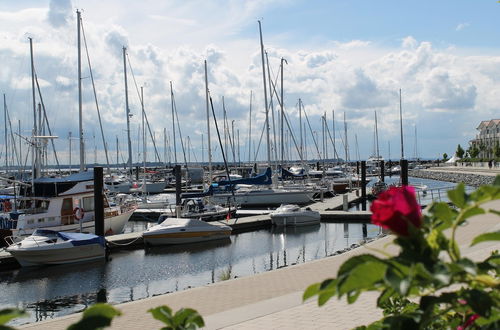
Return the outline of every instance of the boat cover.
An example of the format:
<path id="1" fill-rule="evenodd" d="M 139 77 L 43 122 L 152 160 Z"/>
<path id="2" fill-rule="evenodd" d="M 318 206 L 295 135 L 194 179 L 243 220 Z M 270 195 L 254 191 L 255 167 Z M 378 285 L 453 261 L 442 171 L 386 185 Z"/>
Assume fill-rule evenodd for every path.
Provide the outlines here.
<path id="1" fill-rule="evenodd" d="M 272 184 L 272 172 L 270 167 L 268 167 L 265 173 L 258 175 L 254 177 L 238 179 L 234 180 L 224 180 L 220 181 L 217 183 L 219 186 L 230 185 L 244 184 L 253 185 L 268 185 Z"/>
<path id="2" fill-rule="evenodd" d="M 304 174 L 304 170 L 302 169 L 300 174 L 295 174 L 286 169 L 282 168 L 281 169 L 281 173 L 282 179 L 303 179 L 308 175 Z"/>

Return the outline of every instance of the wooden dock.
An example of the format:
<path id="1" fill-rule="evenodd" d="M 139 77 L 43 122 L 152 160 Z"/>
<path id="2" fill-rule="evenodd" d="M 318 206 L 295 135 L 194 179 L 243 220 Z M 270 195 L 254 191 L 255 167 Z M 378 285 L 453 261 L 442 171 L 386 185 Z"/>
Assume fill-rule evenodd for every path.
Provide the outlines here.
<path id="1" fill-rule="evenodd" d="M 326 199 L 322 202 L 317 202 L 308 206 L 313 210 L 320 212 L 321 216 L 321 221 L 326 222 L 345 223 L 343 222 L 356 223 L 369 223 L 371 213 L 368 211 L 352 211 L 350 212 L 342 211 L 344 199 L 344 195 L 339 195 L 332 198 Z M 211 224 L 221 224 L 228 225 L 232 228 L 233 234 L 272 227 L 269 214 L 263 214 L 252 216 L 211 222 Z M 111 250 L 124 249 L 128 248 L 133 249 L 145 246 L 142 237 L 142 232 L 134 232 L 130 233 L 119 234 L 105 237 Z M 0 270 L 18 268 L 19 266 L 13 257 L 6 251 L 0 251 Z M 358 201 L 360 198 L 356 192 L 351 192 L 346 194 L 349 203 Z"/>

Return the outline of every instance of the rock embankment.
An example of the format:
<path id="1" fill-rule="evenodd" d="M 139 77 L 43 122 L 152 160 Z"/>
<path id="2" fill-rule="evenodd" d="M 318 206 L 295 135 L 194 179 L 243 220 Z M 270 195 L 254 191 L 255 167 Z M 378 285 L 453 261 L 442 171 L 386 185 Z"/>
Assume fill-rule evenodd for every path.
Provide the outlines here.
<path id="1" fill-rule="evenodd" d="M 462 182 L 470 186 L 478 186 L 488 184 L 492 184 L 496 178 L 494 176 L 482 175 L 479 173 L 475 174 L 469 173 L 449 172 L 439 171 L 417 170 L 409 170 L 409 176 L 412 177 L 437 180 L 449 182 L 453 182 L 457 183 Z"/>

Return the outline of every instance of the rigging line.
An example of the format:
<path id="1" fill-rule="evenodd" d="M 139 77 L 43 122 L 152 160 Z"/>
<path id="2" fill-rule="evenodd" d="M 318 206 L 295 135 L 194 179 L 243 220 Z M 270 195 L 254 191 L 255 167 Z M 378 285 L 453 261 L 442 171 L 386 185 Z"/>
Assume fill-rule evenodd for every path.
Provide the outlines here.
<path id="1" fill-rule="evenodd" d="M 179 121 L 178 115 L 175 98 L 175 96 L 172 92 L 172 98 L 174 109 L 176 119 L 177 123 L 177 128 L 178 128 L 181 145 L 182 150 L 183 152 L 183 156 L 186 169 L 187 172 L 189 172 L 188 170 L 188 166 L 187 162 L 185 149 L 183 139 Z"/>
<path id="2" fill-rule="evenodd" d="M 144 112 L 144 114 L 149 133 L 154 147 L 156 159 L 159 161 L 159 156 L 156 145 L 156 142 L 153 136 L 150 126 L 148 118 L 146 112 Z M 143 106 L 143 101 L 140 95 L 139 90 L 132 67 L 131 63 L 130 58 L 127 53 L 126 55 L 131 73 L 132 75 L 137 94 L 142 106 Z"/>
<path id="3" fill-rule="evenodd" d="M 334 142 L 328 126 L 326 123 L 326 120 L 323 116 L 323 118 L 327 132 L 331 142 L 332 142 L 334 149 L 334 155 L 338 160 L 338 155 L 335 147 L 335 143 Z"/>
<path id="4" fill-rule="evenodd" d="M 263 128 L 261 133 L 258 145 L 254 155 L 254 162 L 256 162 L 258 153 L 259 153 L 261 144 L 263 137 L 263 135 L 266 129 L 266 123 L 264 122 Z"/>
<path id="5" fill-rule="evenodd" d="M 10 136 L 11 142 L 13 146 L 15 157 L 17 161 L 19 166 L 21 166 L 21 159 L 19 153 L 18 155 L 17 146 L 16 147 L 17 143 L 13 134 L 12 127 L 9 110 L 7 105 L 5 105 L 6 114 L 10 131 Z"/>
<path id="6" fill-rule="evenodd" d="M 37 87 L 38 92 L 43 111 L 45 124 L 46 124 L 48 129 L 49 135 L 53 135 L 52 134 L 49 122 L 47 117 L 46 110 L 41 92 L 36 72 L 35 70 L 35 80 Z M 55 140 L 51 139 L 51 143 L 57 166 L 59 172 L 60 174 L 61 170 L 55 147 L 54 141 Z"/>
<path id="7" fill-rule="evenodd" d="M 268 55 L 267 51 L 266 53 L 265 51 L 268 75 L 268 79 L 270 80 L 269 86 L 270 102 L 269 108 L 271 112 L 272 118 L 272 125 L 273 141 L 272 146 L 274 153 L 274 159 L 275 167 L 277 167 L 278 158 L 277 149 L 275 121 L 275 115 L 273 99 L 272 87 L 269 62 Z"/>
<path id="8" fill-rule="evenodd" d="M 211 96 L 209 98 L 215 125 L 216 126 L 217 136 L 218 134 L 219 145 L 220 145 L 226 172 L 227 178 L 229 182 L 229 184 L 232 188 L 231 191 L 234 203 L 235 201 L 234 187 L 232 187 L 229 169 L 228 166 L 221 139 L 217 121 L 215 114 L 215 112 Z"/>
<path id="9" fill-rule="evenodd" d="M 308 118 L 307 113 L 306 113 L 304 104 L 300 101 L 302 105 L 303 110 L 307 123 L 311 133 L 315 145 L 318 155 L 320 161 L 321 159 L 321 154 L 319 150 L 319 148 L 315 138 L 311 127 L 310 122 Z"/>
<path id="10" fill-rule="evenodd" d="M 84 29 L 83 22 L 82 18 L 80 16 L 80 25 L 82 30 L 82 34 L 85 48 L 87 59 L 89 67 L 89 71 L 92 84 L 94 97 L 97 111 L 102 140 L 105 152 L 106 160 L 107 164 L 108 174 L 111 172 L 107 146 L 103 130 L 102 123 L 98 101 L 96 91 L 94 79 L 89 53 L 87 45 L 86 36 Z"/>

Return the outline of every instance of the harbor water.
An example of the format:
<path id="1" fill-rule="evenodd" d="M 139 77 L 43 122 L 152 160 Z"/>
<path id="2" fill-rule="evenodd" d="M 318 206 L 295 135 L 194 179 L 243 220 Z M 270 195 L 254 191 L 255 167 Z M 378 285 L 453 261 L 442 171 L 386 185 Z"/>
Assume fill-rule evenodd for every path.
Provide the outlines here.
<path id="1" fill-rule="evenodd" d="M 205 285 L 230 278 L 246 276 L 326 257 L 360 242 L 367 238 L 375 238 L 379 233 L 379 227 L 359 224 L 338 224 L 322 223 L 318 225 L 282 229 L 274 228 L 233 235 L 227 240 L 175 246 L 169 246 L 132 250 L 123 250 L 112 253 L 110 261 L 15 270 L 0 273 L 0 309 L 16 306 L 27 310 L 31 317 L 16 320 L 16 324 L 20 324 L 39 321 L 80 311 L 98 301 L 115 304 Z M 363 225 L 367 236 L 363 237 Z M 133 224 L 141 227 L 145 223 Z"/>

